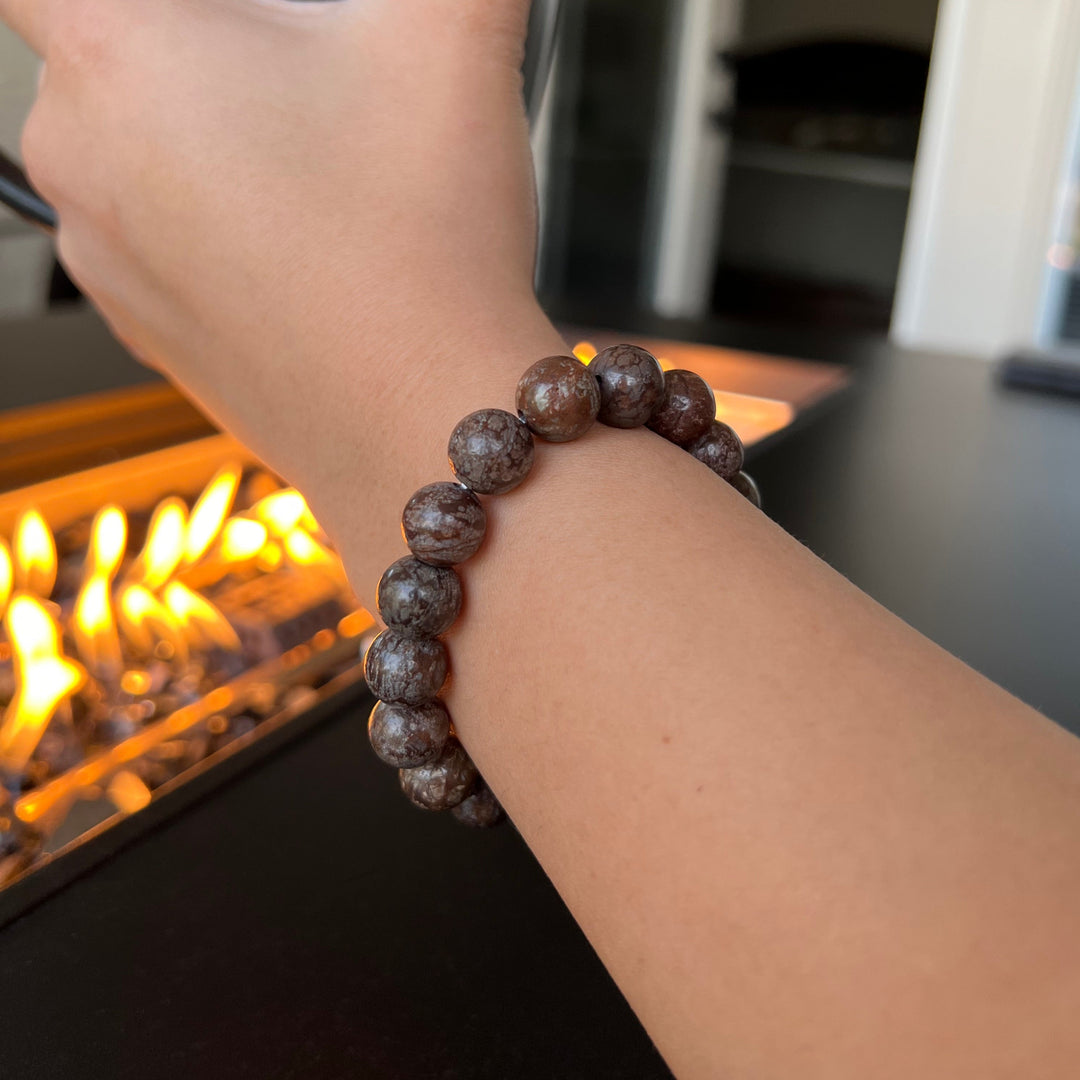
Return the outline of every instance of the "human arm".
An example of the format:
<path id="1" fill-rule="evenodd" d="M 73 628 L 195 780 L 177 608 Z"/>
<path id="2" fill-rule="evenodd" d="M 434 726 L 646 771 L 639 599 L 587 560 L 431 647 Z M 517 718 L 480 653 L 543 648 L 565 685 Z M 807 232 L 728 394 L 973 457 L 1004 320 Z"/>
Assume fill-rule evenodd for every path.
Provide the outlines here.
<path id="1" fill-rule="evenodd" d="M 899 624 L 771 526 L 700 466 L 647 432 L 597 431 L 573 447 L 543 447 L 532 479 L 495 505 L 488 547 L 465 569 L 469 609 L 450 641 L 456 675 L 449 702 L 463 739 L 677 1073 L 684 1076 L 1069 1075 L 1075 1038 L 1078 760 L 1075 742 Z M 50 68 L 27 148 L 33 176 L 62 210 L 61 250 L 69 266 L 133 349 L 168 372 L 311 497 L 344 553 L 357 588 L 368 602 L 381 569 L 402 552 L 396 524 L 403 502 L 420 483 L 446 476 L 445 441 L 454 421 L 478 406 L 510 406 L 517 376 L 532 360 L 563 347 L 531 298 L 532 216 L 515 66 L 519 9 L 508 3 L 346 3 L 301 16 L 279 4 L 145 2 L 133 20 L 130 4 L 37 4 Z"/>

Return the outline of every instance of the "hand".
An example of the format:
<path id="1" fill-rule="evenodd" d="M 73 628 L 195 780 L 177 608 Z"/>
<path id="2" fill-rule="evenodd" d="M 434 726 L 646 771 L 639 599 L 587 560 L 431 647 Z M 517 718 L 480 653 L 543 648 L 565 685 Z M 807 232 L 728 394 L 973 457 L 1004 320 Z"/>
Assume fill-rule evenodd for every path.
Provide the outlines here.
<path id="1" fill-rule="evenodd" d="M 535 223 L 531 165 L 518 79 L 527 6 L 526 0 L 140 0 L 0 0 L 0 14 L 46 59 L 40 93 L 24 132 L 23 156 L 32 181 L 60 212 L 59 255 L 66 268 L 135 354 L 178 380 L 222 420 L 266 450 L 266 418 L 286 427 L 288 410 L 346 375 L 362 385 L 390 358 L 446 331 L 449 312 L 527 308 L 531 303 Z"/>

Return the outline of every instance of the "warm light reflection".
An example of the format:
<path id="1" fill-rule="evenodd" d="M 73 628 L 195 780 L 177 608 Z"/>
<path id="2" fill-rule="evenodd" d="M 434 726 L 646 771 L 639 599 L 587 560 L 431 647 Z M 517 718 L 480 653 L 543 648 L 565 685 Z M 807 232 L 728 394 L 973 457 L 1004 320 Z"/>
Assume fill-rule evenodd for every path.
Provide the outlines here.
<path id="1" fill-rule="evenodd" d="M 55 543 L 52 533 L 41 514 L 35 510 L 29 510 L 20 515 L 15 525 L 14 538 L 14 581 L 16 588 L 47 598 L 51 595 L 56 580 L 57 558 Z"/>
<path id="2" fill-rule="evenodd" d="M 151 791 L 144 781 L 133 772 L 125 769 L 116 773 L 107 787 L 107 794 L 119 811 L 130 814 L 147 807 L 151 800 Z"/>
<path id="3" fill-rule="evenodd" d="M 188 524 L 184 547 L 184 565 L 192 565 L 205 554 L 219 534 L 228 516 L 237 492 L 241 476 L 241 467 L 231 463 L 219 470 L 200 496 L 192 510 Z"/>
<path id="4" fill-rule="evenodd" d="M 234 651 L 239 651 L 241 647 L 239 639 L 231 625 L 214 605 L 178 582 L 171 582 L 162 593 L 165 605 L 178 622 L 184 634 L 193 645 L 210 644 Z"/>
<path id="5" fill-rule="evenodd" d="M 24 770 L 49 722 L 60 704 L 83 685 L 87 675 L 82 667 L 61 655 L 59 628 L 39 599 L 17 592 L 8 606 L 5 625 L 12 647 L 16 686 L 15 694 L 5 712 L 0 731 L 0 763 L 14 774 Z"/>
<path id="6" fill-rule="evenodd" d="M 188 654 L 187 643 L 179 623 L 173 615 L 147 588 L 137 585 L 124 587 L 118 598 L 118 620 L 125 636 L 140 655 L 148 656 L 153 652 L 158 641 L 166 641 L 173 647 L 174 655 L 180 664 L 187 663 Z"/>
<path id="7" fill-rule="evenodd" d="M 132 569 L 132 577 L 151 589 L 158 589 L 171 577 L 183 556 L 187 526 L 187 509 L 182 500 L 175 497 L 167 498 L 157 506 L 149 523 L 146 542 Z"/>
<path id="8" fill-rule="evenodd" d="M 254 558 L 261 552 L 268 539 L 268 529 L 263 523 L 245 518 L 233 518 L 227 522 L 222 532 L 220 547 L 221 557 L 227 562 L 245 562 Z"/>
<path id="9" fill-rule="evenodd" d="M 0 537 L 0 618 L 3 617 L 5 611 L 13 589 L 13 567 L 10 550 L 6 542 Z"/>
<path id="10" fill-rule="evenodd" d="M 597 356 L 597 349 L 591 342 L 583 341 L 574 346 L 573 351 L 573 355 L 583 363 L 588 364 Z"/>

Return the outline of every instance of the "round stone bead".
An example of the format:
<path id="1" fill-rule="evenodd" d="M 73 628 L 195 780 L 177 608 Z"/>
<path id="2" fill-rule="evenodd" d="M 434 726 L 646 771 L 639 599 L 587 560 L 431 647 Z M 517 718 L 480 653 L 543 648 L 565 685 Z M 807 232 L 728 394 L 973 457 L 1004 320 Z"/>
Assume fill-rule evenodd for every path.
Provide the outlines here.
<path id="1" fill-rule="evenodd" d="M 402 790 L 415 805 L 428 810 L 447 810 L 459 805 L 474 791 L 479 778 L 476 767 L 458 742 L 451 738 L 446 744 L 441 754 L 434 762 L 412 769 L 402 769 L 399 775 Z"/>
<path id="2" fill-rule="evenodd" d="M 455 819 L 461 823 L 475 828 L 492 828 L 502 823 L 505 819 L 505 812 L 489 788 L 482 781 L 476 791 L 451 811 Z"/>
<path id="3" fill-rule="evenodd" d="M 525 372 L 518 385 L 516 402 L 519 413 L 532 432 L 549 442 L 558 443 L 571 441 L 583 435 L 595 423 L 600 407 L 600 391 L 596 380 L 585 365 L 572 356 L 551 356 L 536 363 Z"/>
<path id="4" fill-rule="evenodd" d="M 380 581 L 377 592 L 377 604 L 381 617 L 388 627 L 410 636 L 435 637 L 449 629 L 460 612 L 463 596 L 461 580 L 452 568 L 432 566 L 410 556 L 398 560 L 387 569 Z"/>
<path id="5" fill-rule="evenodd" d="M 706 465 L 725 480 L 730 479 L 741 470 L 744 459 L 743 447 L 738 435 L 732 428 L 722 422 L 714 420 L 707 432 L 687 447 L 692 456 Z"/>
<path id="6" fill-rule="evenodd" d="M 642 426 L 647 423 L 661 403 L 664 395 L 664 373 L 657 360 L 648 351 L 636 346 L 623 344 L 610 347 L 599 353 L 589 365 L 589 371 L 596 379 L 600 390 L 601 402 L 598 419 L 608 426 L 626 429 Z"/>
<path id="7" fill-rule="evenodd" d="M 486 532 L 486 514 L 475 495 L 455 483 L 441 482 L 425 486 L 413 495 L 403 511 L 402 527 L 405 540 L 413 554 L 422 561 L 434 566 L 445 567 L 464 562 L 477 552 Z"/>
<path id="8" fill-rule="evenodd" d="M 448 712 L 440 701 L 436 700 L 420 706 L 410 706 L 379 701 L 370 715 L 368 729 L 370 742 L 377 756 L 385 763 L 397 768 L 411 769 L 434 761 L 439 757 L 449 737 L 451 724 Z"/>
<path id="9" fill-rule="evenodd" d="M 380 634 L 371 645 L 365 659 L 365 676 L 371 691 L 380 700 L 411 705 L 421 705 L 434 699 L 444 684 L 448 673 L 448 661 L 446 649 L 440 640 L 432 638 L 413 638 L 391 629 Z"/>
<path id="10" fill-rule="evenodd" d="M 458 480 L 477 493 L 492 495 L 506 493 L 520 484 L 530 472 L 534 458 L 534 443 L 532 435 L 524 423 L 511 413 L 497 409 L 486 409 L 472 413 L 458 424 L 451 437 L 448 450 L 451 467 Z"/>
<path id="11" fill-rule="evenodd" d="M 716 416 L 716 405 L 714 392 L 707 382 L 694 372 L 676 369 L 664 372 L 664 391 L 661 404 L 648 423 L 649 428 L 677 445 L 685 447 L 704 435 L 709 429 Z"/>
<path id="12" fill-rule="evenodd" d="M 739 472 L 728 481 L 732 486 L 758 509 L 762 508 L 762 497 L 758 486 L 751 476 L 744 472 Z"/>

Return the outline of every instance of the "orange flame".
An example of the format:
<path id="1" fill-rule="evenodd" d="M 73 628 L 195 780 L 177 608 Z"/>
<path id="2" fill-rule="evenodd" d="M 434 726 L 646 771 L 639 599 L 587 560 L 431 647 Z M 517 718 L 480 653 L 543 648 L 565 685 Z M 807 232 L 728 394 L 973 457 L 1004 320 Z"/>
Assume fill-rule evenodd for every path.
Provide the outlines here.
<path id="1" fill-rule="evenodd" d="M 187 509 L 182 500 L 174 496 L 161 502 L 155 509 L 150 521 L 145 544 L 132 569 L 132 577 L 150 589 L 160 588 L 172 575 L 184 554 L 185 540 L 187 528 Z"/>
<path id="2" fill-rule="evenodd" d="M 13 565 L 10 550 L 6 542 L 0 537 L 0 618 L 4 614 L 13 589 Z"/>
<path id="3" fill-rule="evenodd" d="M 60 704 L 84 684 L 86 677 L 85 669 L 60 654 L 60 630 L 41 601 L 24 593 L 16 593 L 8 608 L 5 623 L 12 646 L 16 678 L 16 693 L 4 714 L 3 722 L 0 726 L 0 760 L 11 771 L 20 772 L 25 768 L 49 722 Z"/>
<path id="4" fill-rule="evenodd" d="M 246 562 L 257 557 L 266 544 L 269 534 L 267 527 L 263 523 L 245 518 L 238 517 L 228 520 L 222 532 L 220 547 L 221 557 L 228 563 Z"/>
<path id="5" fill-rule="evenodd" d="M 51 595 L 56 580 L 57 556 L 53 535 L 41 514 L 35 510 L 29 510 L 20 515 L 15 525 L 14 538 L 14 580 L 17 588 L 47 598 Z"/>
<path id="6" fill-rule="evenodd" d="M 240 651 L 241 644 L 234 629 L 224 616 L 214 605 L 175 580 L 167 585 L 162 595 L 166 607 L 176 620 L 190 643 L 198 645 L 215 644 L 232 651 Z"/>
<path id="7" fill-rule="evenodd" d="M 171 645 L 175 656 L 182 665 L 188 660 L 188 646 L 180 625 L 170 611 L 145 587 L 138 585 L 128 585 L 121 590 L 118 600 L 118 620 L 126 638 L 141 655 L 148 656 L 153 652 L 158 641 L 164 641 Z"/>
<path id="8" fill-rule="evenodd" d="M 231 464 L 223 467 L 208 484 L 192 509 L 185 538 L 183 560 L 185 565 L 191 565 L 199 560 L 210 547 L 221 531 L 235 499 L 241 476 L 240 465 Z"/>
<path id="9" fill-rule="evenodd" d="M 124 512 L 116 506 L 108 506 L 98 512 L 93 522 L 86 562 L 85 578 L 74 605 L 71 628 L 80 654 L 95 674 L 103 678 L 118 678 L 122 664 L 120 645 L 111 599 L 111 585 L 126 550 L 127 524 Z"/>
<path id="10" fill-rule="evenodd" d="M 341 566 L 339 559 L 331 552 L 302 529 L 297 527 L 290 530 L 281 540 L 286 556 L 296 565 L 307 567 L 319 567 L 338 571 Z"/>
<path id="11" fill-rule="evenodd" d="M 267 496 L 255 503 L 250 512 L 256 518 L 265 524 L 272 534 L 280 538 L 303 522 L 314 519 L 302 494 L 294 489 L 283 489 Z"/>

